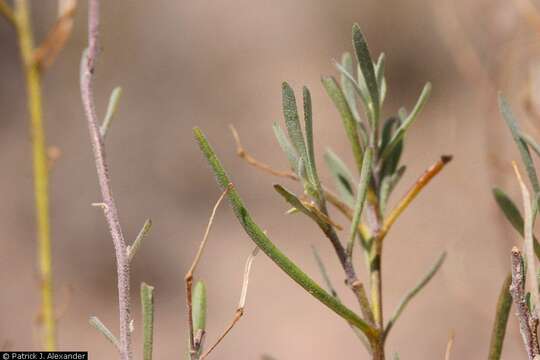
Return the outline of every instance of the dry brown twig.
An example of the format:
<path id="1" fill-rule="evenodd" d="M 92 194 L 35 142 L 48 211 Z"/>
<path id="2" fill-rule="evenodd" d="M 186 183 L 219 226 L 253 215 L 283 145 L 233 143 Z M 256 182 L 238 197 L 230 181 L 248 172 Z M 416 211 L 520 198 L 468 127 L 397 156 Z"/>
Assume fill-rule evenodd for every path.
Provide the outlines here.
<path id="1" fill-rule="evenodd" d="M 192 264 L 185 276 L 186 296 L 186 307 L 189 331 L 189 355 L 191 359 L 197 359 L 196 355 L 199 351 L 202 344 L 202 336 L 205 334 L 197 334 L 194 332 L 193 317 L 193 279 L 196 268 L 201 258 L 207 243 L 209 234 L 215 218 L 218 207 L 222 202 L 229 191 L 234 185 L 230 184 L 222 193 L 215 204 L 211 213 L 204 235 Z M 221 342 L 228 334 L 244 314 L 244 310 L 246 299 L 249 280 L 249 276 L 253 261 L 259 250 L 257 246 L 247 259 L 244 272 L 242 287 L 239 304 L 232 321 L 225 330 L 218 338 L 214 344 L 204 353 L 197 360 L 201 360 L 207 357 Z"/>
<path id="2" fill-rule="evenodd" d="M 240 141 L 238 133 L 234 126 L 231 123 L 229 126 L 232 134 L 235 141 L 237 155 L 243 159 L 248 163 L 253 166 L 263 171 L 275 176 L 288 178 L 292 180 L 299 180 L 295 174 L 290 171 L 279 171 L 274 169 L 269 165 L 261 162 L 256 159 L 247 152 L 245 150 Z"/>
<path id="3" fill-rule="evenodd" d="M 537 336 L 538 318 L 534 313 L 532 315 L 529 311 L 525 295 L 525 271 L 522 256 L 517 247 L 513 247 L 511 253 L 512 279 L 510 290 L 515 306 L 516 312 L 520 325 L 520 330 L 525 347 L 528 355 L 529 360 L 536 360 L 540 359 L 540 349 Z"/>
<path id="4" fill-rule="evenodd" d="M 452 156 L 443 155 L 418 178 L 410 189 L 400 201 L 387 218 L 384 223 L 381 230 L 384 237 L 399 216 L 412 201 L 429 182 L 452 160 Z M 231 124 L 230 126 L 231 131 L 235 140 L 238 156 L 243 159 L 249 164 L 262 171 L 272 175 L 298 181 L 300 180 L 293 172 L 277 171 L 270 166 L 256 159 L 248 153 L 241 144 L 239 134 Z M 353 216 L 354 210 L 344 203 L 331 191 L 322 185 L 325 198 L 330 203 L 350 221 Z M 365 238 L 369 238 L 367 231 L 363 224 L 359 224 L 358 230 Z M 341 227 L 328 217 L 328 224 L 341 231 Z"/>
<path id="5" fill-rule="evenodd" d="M 77 0 L 59 0 L 59 16 L 38 48 L 34 52 L 34 60 L 41 71 L 51 66 L 60 52 L 64 47 L 72 32 L 75 13 L 77 4 Z"/>
<path id="6" fill-rule="evenodd" d="M 193 320 L 193 306 L 192 302 L 193 276 L 197 266 L 200 260 L 208 239 L 208 236 L 211 228 L 218 208 L 232 185 L 231 183 L 229 186 L 221 195 L 214 206 L 207 225 L 204 235 L 192 264 L 185 276 L 186 298 L 186 306 L 189 331 L 189 353 L 192 357 L 197 351 L 197 347 L 195 339 L 196 334 L 194 333 Z"/>
<path id="7" fill-rule="evenodd" d="M 218 338 L 214 344 L 210 347 L 208 351 L 201 355 L 200 360 L 204 359 L 215 349 L 228 334 L 244 314 L 244 310 L 246 299 L 249 280 L 249 276 L 253 262 L 255 257 L 259 252 L 259 248 L 255 247 L 246 262 L 243 278 L 242 288 L 239 303 L 234 316 L 230 324 L 225 330 Z"/>

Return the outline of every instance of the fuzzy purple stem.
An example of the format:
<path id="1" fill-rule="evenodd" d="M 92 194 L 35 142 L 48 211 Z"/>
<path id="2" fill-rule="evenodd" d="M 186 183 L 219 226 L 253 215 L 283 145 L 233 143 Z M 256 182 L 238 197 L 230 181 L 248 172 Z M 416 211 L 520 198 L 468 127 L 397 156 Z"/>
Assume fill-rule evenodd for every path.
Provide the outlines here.
<path id="1" fill-rule="evenodd" d="M 132 320 L 130 310 L 130 267 L 126 245 L 121 227 L 117 208 L 113 197 L 105 151 L 104 140 L 100 133 L 93 95 L 92 84 L 95 62 L 98 52 L 99 0 L 89 0 L 88 31 L 88 39 L 89 43 L 86 55 L 86 59 L 82 58 L 81 81 L 81 94 L 89 129 L 90 136 L 103 203 L 103 209 L 105 216 L 114 245 L 117 265 L 118 291 L 120 327 L 119 341 L 120 345 L 120 360 L 131 360 L 132 356 L 131 345 L 131 336 L 130 325 Z"/>

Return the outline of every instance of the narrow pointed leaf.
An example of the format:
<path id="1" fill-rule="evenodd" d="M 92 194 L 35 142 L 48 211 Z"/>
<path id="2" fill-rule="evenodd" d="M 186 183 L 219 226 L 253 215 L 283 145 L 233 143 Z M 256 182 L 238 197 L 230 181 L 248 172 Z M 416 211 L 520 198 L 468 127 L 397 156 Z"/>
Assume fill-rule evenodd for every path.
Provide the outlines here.
<path id="1" fill-rule="evenodd" d="M 389 144 L 397 128 L 399 128 L 399 127 L 401 123 L 399 118 L 393 117 L 391 117 L 384 121 L 380 143 L 379 147 L 380 151 L 384 151 L 385 147 Z"/>
<path id="2" fill-rule="evenodd" d="M 119 350 L 120 350 L 120 345 L 118 340 L 113 334 L 97 317 L 93 316 L 89 318 L 89 323 L 97 330 L 109 341 Z"/>
<path id="3" fill-rule="evenodd" d="M 236 216 L 246 232 L 254 242 L 266 255 L 292 279 L 309 293 L 349 323 L 361 330 L 369 339 L 374 339 L 377 335 L 377 331 L 363 320 L 354 312 L 342 304 L 330 294 L 323 289 L 275 246 L 257 224 L 253 221 L 236 190 L 232 187 L 227 194 L 228 198 Z M 195 136 L 203 153 L 207 159 L 216 177 L 217 182 L 222 189 L 229 188 L 230 181 L 224 169 L 216 155 L 201 131 L 197 128 L 194 129 Z"/>
<path id="4" fill-rule="evenodd" d="M 339 299 L 339 297 L 336 290 L 331 281 L 325 266 L 316 247 L 312 245 L 312 252 L 320 272 L 324 282 L 326 284 L 327 290 L 333 296 L 337 299 Z"/>
<path id="5" fill-rule="evenodd" d="M 379 90 L 380 106 L 381 108 L 386 96 L 386 84 L 384 70 L 385 72 L 385 54 L 381 53 L 379 56 L 375 69 L 377 83 Z"/>
<path id="6" fill-rule="evenodd" d="M 361 73 L 361 70 L 358 66 L 358 81 L 354 76 L 354 71 L 350 71 L 341 64 L 335 63 L 336 67 L 340 73 L 342 78 L 346 78 L 353 87 L 355 91 L 360 98 L 364 106 L 369 119 L 370 113 L 369 115 L 370 107 L 370 97 L 369 92 L 366 87 L 364 81 L 363 77 Z"/>
<path id="7" fill-rule="evenodd" d="M 493 188 L 493 194 L 495 199 L 499 207 L 509 222 L 516 231 L 523 237 L 524 235 L 524 221 L 522 216 L 519 210 L 515 204 L 502 190 L 498 188 Z M 533 236 L 534 251 L 537 258 L 540 259 L 540 245 L 537 240 L 535 236 Z"/>
<path id="8" fill-rule="evenodd" d="M 340 81 L 342 89 L 352 114 L 356 121 L 360 121 L 360 117 L 358 112 L 357 95 L 353 79 L 354 79 L 354 68 L 355 68 L 351 54 L 346 52 L 342 56 L 341 65 L 347 74 L 351 74 L 348 76 L 343 72 L 341 72 L 341 77 Z"/>
<path id="9" fill-rule="evenodd" d="M 382 213 L 384 214 L 388 203 L 388 200 L 393 190 L 402 177 L 407 167 L 403 166 L 397 170 L 394 174 L 385 176 L 381 182 L 380 191 L 379 205 Z"/>
<path id="10" fill-rule="evenodd" d="M 370 94 L 371 104 L 371 110 L 373 114 L 374 123 L 377 124 L 380 108 L 379 89 L 377 83 L 373 62 L 364 36 L 362 33 L 358 24 L 354 24 L 352 32 L 353 34 L 353 43 L 359 65 L 368 90 Z"/>
<path id="11" fill-rule="evenodd" d="M 528 175 L 531 184 L 535 193 L 540 193 L 540 185 L 534 165 L 527 145 L 521 136 L 521 132 L 518 124 L 505 97 L 501 94 L 499 94 L 499 105 L 502 116 L 510 130 L 513 138 L 517 146 Z"/>
<path id="12" fill-rule="evenodd" d="M 426 103 L 429 96 L 431 92 L 431 83 L 428 82 L 424 87 L 411 113 L 407 115 L 407 117 L 396 131 L 392 139 L 382 154 L 381 158 L 384 160 L 389 156 L 394 148 L 404 137 L 406 132 L 409 128 L 414 122 Z"/>
<path id="13" fill-rule="evenodd" d="M 357 124 L 353 116 L 343 93 L 336 81 L 333 77 L 323 77 L 322 81 L 327 93 L 334 103 L 339 112 L 342 119 L 343 125 L 352 148 L 354 157 L 356 161 L 359 172 L 361 168 L 363 152 L 358 135 Z"/>
<path id="14" fill-rule="evenodd" d="M 112 90 L 110 97 L 105 117 L 102 124 L 100 128 L 101 137 L 105 137 L 112 123 L 112 121 L 116 113 L 118 105 L 122 92 L 122 87 L 117 87 Z"/>
<path id="15" fill-rule="evenodd" d="M 285 119 L 286 126 L 288 134 L 294 148 L 301 158 L 306 162 L 308 159 L 305 141 L 303 136 L 298 114 L 296 101 L 294 93 L 292 89 L 288 83 L 284 82 L 282 85 L 282 94 L 283 112 Z"/>
<path id="16" fill-rule="evenodd" d="M 324 155 L 324 159 L 328 168 L 333 176 L 336 186 L 341 198 L 345 203 L 351 207 L 354 205 L 354 197 L 353 182 L 352 177 L 349 170 L 342 160 L 331 150 L 328 148 Z"/>
<path id="17" fill-rule="evenodd" d="M 394 146 L 394 148 L 383 162 L 382 167 L 381 177 L 385 178 L 386 177 L 395 174 L 400 161 L 403 149 L 403 138 Z M 385 121 L 383 128 L 379 149 L 379 153 L 382 154 L 391 141 L 396 131 L 400 126 L 402 122 L 399 118 L 391 117 Z"/>
<path id="18" fill-rule="evenodd" d="M 384 338 L 388 338 L 387 337 L 390 331 L 407 305 L 429 282 L 435 275 L 443 264 L 446 257 L 446 252 L 444 252 L 421 281 L 408 293 L 405 296 L 400 302 L 396 310 L 389 321 L 385 329 L 384 334 Z"/>
<path id="19" fill-rule="evenodd" d="M 311 95 L 307 87 L 303 87 L 304 118 L 305 126 L 306 139 L 307 149 L 307 160 L 309 168 L 308 174 L 310 178 L 310 181 L 314 187 L 316 191 L 316 197 L 320 202 L 322 190 L 316 167 L 314 147 L 313 134 L 312 109 Z"/>
<path id="20" fill-rule="evenodd" d="M 527 144 L 527 145 L 531 147 L 538 156 L 540 156 L 540 145 L 530 136 L 524 133 L 521 133 L 521 137 Z"/>
<path id="21" fill-rule="evenodd" d="M 368 147 L 365 152 L 361 171 L 354 211 L 352 221 L 351 220 L 350 237 L 349 242 L 347 246 L 347 252 L 350 258 L 352 256 L 353 248 L 355 241 L 357 230 L 360 223 L 361 216 L 365 201 L 367 192 L 371 178 L 372 171 L 373 149 Z"/>
<path id="22" fill-rule="evenodd" d="M 512 297 L 509 290 L 512 281 L 511 274 L 508 274 L 501 288 L 496 308 L 496 313 L 491 336 L 489 351 L 488 360 L 500 360 L 507 327 L 508 318 L 512 304 Z"/>
<path id="23" fill-rule="evenodd" d="M 142 242 L 146 237 L 152 226 L 152 222 L 151 219 L 147 219 L 144 224 L 132 245 L 128 247 L 128 258 L 130 262 L 131 262 L 133 258 L 138 251 L 142 243 Z"/>
<path id="24" fill-rule="evenodd" d="M 292 193 L 277 183 L 274 188 L 289 204 L 312 219 L 324 230 L 333 225 L 329 220 L 329 219 L 324 217 L 322 213 L 313 211 L 309 208 L 304 205 L 301 200 L 300 200 Z"/>
<path id="25" fill-rule="evenodd" d="M 298 164 L 299 158 L 298 154 L 287 138 L 283 130 L 278 123 L 274 123 L 273 128 L 275 136 L 282 150 L 286 155 L 289 162 L 290 166 L 294 173 L 299 174 Z"/>
<path id="26" fill-rule="evenodd" d="M 153 332 L 154 320 L 154 302 L 153 293 L 154 287 L 150 286 L 145 283 L 141 283 L 141 299 L 143 322 L 143 360 L 152 360 L 153 344 Z"/>

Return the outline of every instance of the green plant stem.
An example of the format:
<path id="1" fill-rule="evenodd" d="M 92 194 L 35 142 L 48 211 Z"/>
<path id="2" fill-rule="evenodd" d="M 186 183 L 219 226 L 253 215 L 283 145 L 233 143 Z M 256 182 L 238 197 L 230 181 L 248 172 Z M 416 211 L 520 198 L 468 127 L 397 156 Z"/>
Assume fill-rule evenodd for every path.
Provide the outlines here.
<path id="1" fill-rule="evenodd" d="M 34 49 L 32 30 L 30 19 L 28 2 L 24 0 L 16 0 L 15 5 L 15 17 L 20 49 L 26 80 L 28 103 L 28 108 L 30 116 L 30 129 L 32 144 L 34 183 L 34 193 L 36 205 L 38 252 L 41 294 L 42 298 L 41 313 L 44 326 L 44 346 L 47 351 L 54 351 L 56 347 L 56 323 L 54 311 L 51 248 L 49 207 L 48 164 L 42 115 L 42 105 L 41 78 L 38 66 L 33 59 Z"/>
<path id="2" fill-rule="evenodd" d="M 371 342 L 379 336 L 379 331 L 370 326 L 355 313 L 351 310 L 343 305 L 334 297 L 324 290 L 276 247 L 259 227 L 251 218 L 240 197 L 236 190 L 232 187 L 227 195 L 236 216 L 246 232 L 262 251 L 292 279 L 302 287 L 309 293 L 349 323 L 361 330 Z M 195 128 L 194 131 L 195 136 L 203 153 L 207 159 L 215 175 L 217 181 L 222 189 L 229 187 L 231 183 L 224 169 L 212 148 L 199 128 Z"/>

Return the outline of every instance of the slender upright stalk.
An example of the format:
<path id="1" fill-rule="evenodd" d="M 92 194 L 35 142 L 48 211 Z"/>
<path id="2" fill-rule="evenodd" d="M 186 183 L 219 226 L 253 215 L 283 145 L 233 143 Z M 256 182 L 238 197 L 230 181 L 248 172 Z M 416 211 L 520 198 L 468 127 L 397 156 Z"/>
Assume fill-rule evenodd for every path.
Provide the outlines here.
<path id="1" fill-rule="evenodd" d="M 108 166 L 106 159 L 104 139 L 100 132 L 100 128 L 94 102 L 92 83 L 98 49 L 99 21 L 99 0 L 89 0 L 88 39 L 89 43 L 86 55 L 82 60 L 81 67 L 81 94 L 88 125 L 99 183 L 103 202 L 102 206 L 114 245 L 116 255 L 119 304 L 120 330 L 120 359 L 125 360 L 130 360 L 132 357 L 130 324 L 132 320 L 130 310 L 130 268 L 128 252 L 119 220 L 118 212 L 111 188 Z"/>
<path id="2" fill-rule="evenodd" d="M 44 327 L 44 343 L 46 351 L 54 351 L 56 347 L 56 323 L 54 309 L 50 228 L 48 172 L 48 161 L 46 153 L 46 147 L 42 111 L 41 76 L 37 63 L 33 60 L 34 44 L 30 19 L 28 2 L 24 0 L 15 0 L 15 25 L 18 35 L 20 50 L 26 81 L 28 108 L 30 119 L 30 129 L 32 145 L 34 184 L 34 192 L 36 207 L 37 229 L 38 255 L 41 295 L 41 316 Z"/>

